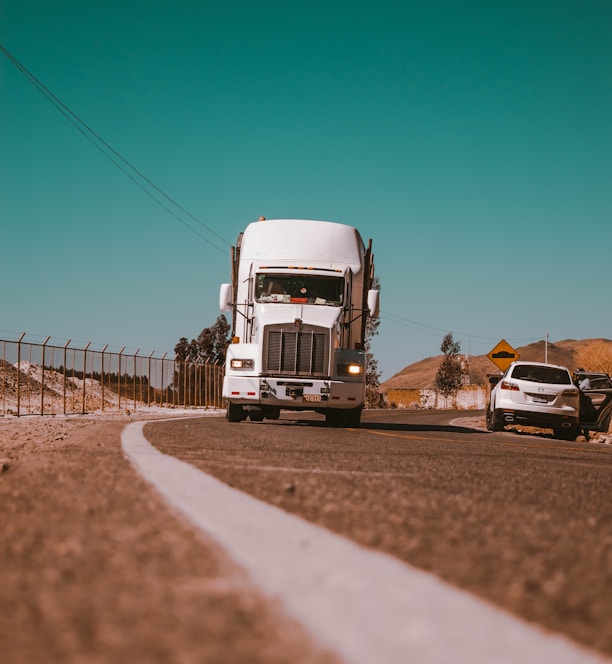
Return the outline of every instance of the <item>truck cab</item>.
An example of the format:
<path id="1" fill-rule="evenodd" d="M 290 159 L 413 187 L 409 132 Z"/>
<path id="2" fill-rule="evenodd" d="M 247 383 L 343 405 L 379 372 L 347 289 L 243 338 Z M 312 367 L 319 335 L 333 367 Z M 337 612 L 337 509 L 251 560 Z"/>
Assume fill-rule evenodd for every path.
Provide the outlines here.
<path id="1" fill-rule="evenodd" d="M 357 230 L 349 226 L 330 222 L 299 220 L 270 220 L 251 223 L 241 235 L 232 253 L 232 283 L 222 285 L 220 293 L 221 311 L 232 311 L 232 341 L 227 352 L 223 394 L 227 404 L 227 417 L 229 421 L 272 419 L 278 418 L 281 410 L 312 410 L 324 414 L 327 422 L 333 425 L 358 426 L 364 403 L 366 367 L 364 344 L 366 316 L 378 314 L 378 292 L 370 288 L 373 280 L 373 263 L 370 243 L 366 248 Z"/>

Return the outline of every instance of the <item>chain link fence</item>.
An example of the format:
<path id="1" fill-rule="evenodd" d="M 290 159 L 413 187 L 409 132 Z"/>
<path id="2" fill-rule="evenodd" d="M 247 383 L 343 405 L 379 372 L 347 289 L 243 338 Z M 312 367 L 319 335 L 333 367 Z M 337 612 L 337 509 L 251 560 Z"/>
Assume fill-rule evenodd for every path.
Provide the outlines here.
<path id="1" fill-rule="evenodd" d="M 134 411 L 152 407 L 175 408 L 222 408 L 221 394 L 224 369 L 222 364 L 208 363 L 198 364 L 167 357 L 167 353 L 160 357 L 153 353 L 141 355 L 139 350 L 132 352 L 108 350 L 108 344 L 100 349 L 93 349 L 90 343 L 76 348 L 68 339 L 62 346 L 49 343 L 50 336 L 40 343 L 25 341 L 25 333 L 15 340 L 0 340 L 0 416 L 79 414 L 102 411 Z"/>

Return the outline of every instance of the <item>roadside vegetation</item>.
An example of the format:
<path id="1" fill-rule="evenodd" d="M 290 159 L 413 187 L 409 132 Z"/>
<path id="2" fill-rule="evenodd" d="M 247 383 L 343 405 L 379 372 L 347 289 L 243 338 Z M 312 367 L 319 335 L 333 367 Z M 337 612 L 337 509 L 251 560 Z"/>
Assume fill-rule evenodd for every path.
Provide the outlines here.
<path id="1" fill-rule="evenodd" d="M 227 347 L 230 341 L 230 336 L 231 328 L 225 316 L 221 314 L 212 326 L 204 328 L 200 333 L 197 338 L 190 341 L 185 337 L 180 338 L 174 349 L 178 360 L 199 363 L 211 362 L 217 364 L 223 364 L 225 360 L 226 352 Z"/>
<path id="2" fill-rule="evenodd" d="M 612 376 L 612 346 L 605 340 L 598 339 L 590 342 L 583 347 L 577 349 L 575 356 L 576 368 L 580 367 L 587 371 L 597 373 L 606 373 Z"/>
<path id="3" fill-rule="evenodd" d="M 454 339 L 451 331 L 444 336 L 440 349 L 443 353 L 440 365 L 436 374 L 435 381 L 435 388 L 445 399 L 456 395 L 464 384 L 464 368 L 460 357 L 461 347 L 459 342 Z"/>
<path id="4" fill-rule="evenodd" d="M 368 316 L 366 322 L 364 345 L 366 356 L 366 400 L 365 404 L 367 408 L 378 408 L 384 406 L 382 395 L 380 392 L 380 377 L 381 373 L 378 367 L 378 362 L 374 356 L 372 349 L 372 339 L 378 334 L 378 330 L 380 323 L 380 317 L 374 318 Z M 380 283 L 379 278 L 375 276 L 372 284 L 372 288 L 380 292 Z"/>

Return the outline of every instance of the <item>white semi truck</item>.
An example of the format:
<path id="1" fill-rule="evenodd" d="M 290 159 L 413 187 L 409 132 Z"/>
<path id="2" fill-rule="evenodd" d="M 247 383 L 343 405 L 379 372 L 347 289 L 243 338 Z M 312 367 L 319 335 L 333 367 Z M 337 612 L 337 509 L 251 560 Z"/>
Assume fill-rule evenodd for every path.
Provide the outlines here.
<path id="1" fill-rule="evenodd" d="M 232 313 L 232 341 L 227 350 L 223 391 L 228 421 L 278 419 L 281 409 L 300 411 L 309 410 L 324 414 L 327 422 L 334 426 L 358 426 L 365 400 L 366 362 L 364 343 L 367 316 L 378 317 L 379 295 L 373 288 L 374 270 L 371 239 L 366 247 L 357 229 L 343 224 L 321 221 L 288 219 L 262 220 L 247 225 L 232 250 L 232 284 L 222 284 L 220 291 L 220 309 Z"/>

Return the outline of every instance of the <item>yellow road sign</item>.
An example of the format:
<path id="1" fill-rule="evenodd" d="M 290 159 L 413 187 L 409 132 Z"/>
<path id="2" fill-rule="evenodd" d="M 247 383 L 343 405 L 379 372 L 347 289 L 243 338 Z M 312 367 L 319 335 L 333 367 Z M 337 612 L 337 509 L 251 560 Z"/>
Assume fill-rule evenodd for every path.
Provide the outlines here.
<path id="1" fill-rule="evenodd" d="M 519 353 L 513 348 L 503 339 L 488 353 L 487 357 L 502 371 L 505 371 L 512 362 L 519 359 Z"/>

